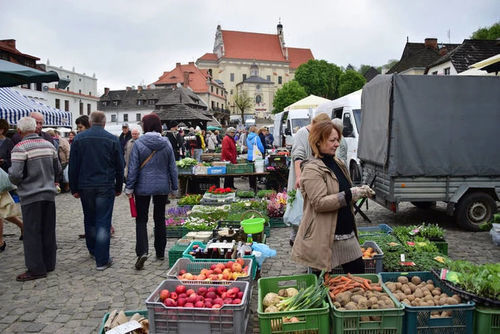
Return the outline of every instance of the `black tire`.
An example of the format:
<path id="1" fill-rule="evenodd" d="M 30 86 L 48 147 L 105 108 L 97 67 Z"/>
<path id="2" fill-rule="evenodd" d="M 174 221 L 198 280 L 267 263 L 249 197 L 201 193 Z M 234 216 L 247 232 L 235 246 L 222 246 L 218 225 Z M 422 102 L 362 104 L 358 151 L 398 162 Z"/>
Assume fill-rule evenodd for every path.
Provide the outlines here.
<path id="1" fill-rule="evenodd" d="M 436 202 L 434 201 L 424 201 L 422 202 L 411 202 L 414 206 L 420 209 L 428 209 L 432 208 L 436 206 Z"/>
<path id="2" fill-rule="evenodd" d="M 360 169 L 358 165 L 354 162 L 352 162 L 349 167 L 349 171 L 351 179 L 354 185 L 360 185 L 362 181 L 362 177 Z"/>
<path id="3" fill-rule="evenodd" d="M 485 222 L 490 221 L 496 211 L 497 208 L 495 200 L 488 194 L 481 192 L 473 192 L 463 196 L 457 204 L 457 208 L 455 212 L 455 218 L 457 223 L 463 228 L 472 231 L 480 231 L 479 225 Z"/>

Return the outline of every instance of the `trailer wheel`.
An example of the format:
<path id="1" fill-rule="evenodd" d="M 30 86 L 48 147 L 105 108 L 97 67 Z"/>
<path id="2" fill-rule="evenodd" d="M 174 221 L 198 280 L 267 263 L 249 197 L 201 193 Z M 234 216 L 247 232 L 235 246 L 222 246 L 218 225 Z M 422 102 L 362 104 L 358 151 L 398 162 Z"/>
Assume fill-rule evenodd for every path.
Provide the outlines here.
<path id="1" fill-rule="evenodd" d="M 464 195 L 457 204 L 456 216 L 456 220 L 459 225 L 464 228 L 471 231 L 480 231 L 479 225 L 490 220 L 493 216 L 496 210 L 496 203 L 490 195 L 480 192 L 475 192 Z"/>
<path id="2" fill-rule="evenodd" d="M 428 209 L 432 208 L 436 206 L 436 202 L 434 201 L 424 201 L 422 202 L 411 202 L 414 206 L 420 209 Z"/>
<path id="3" fill-rule="evenodd" d="M 351 179 L 354 185 L 358 185 L 361 184 L 362 178 L 361 172 L 359 167 L 356 162 L 352 162 L 349 167 L 349 171 Z"/>

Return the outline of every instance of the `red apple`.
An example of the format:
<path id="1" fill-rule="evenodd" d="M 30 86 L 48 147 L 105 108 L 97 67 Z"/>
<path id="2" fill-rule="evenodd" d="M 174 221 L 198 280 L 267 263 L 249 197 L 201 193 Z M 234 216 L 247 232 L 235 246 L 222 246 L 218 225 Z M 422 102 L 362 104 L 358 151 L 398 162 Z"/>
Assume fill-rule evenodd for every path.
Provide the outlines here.
<path id="1" fill-rule="evenodd" d="M 186 298 L 179 298 L 177 301 L 177 305 L 181 307 L 184 307 L 187 301 L 186 302 Z"/>
<path id="2" fill-rule="evenodd" d="M 207 292 L 208 291 L 206 287 L 201 287 L 199 288 L 197 293 L 202 296 L 205 296 Z"/>
<path id="3" fill-rule="evenodd" d="M 170 294 L 168 290 L 164 289 L 160 291 L 160 300 L 163 301 L 168 298 Z"/>
<path id="4" fill-rule="evenodd" d="M 213 306 L 212 304 L 212 309 L 217 309 L 221 308 L 221 305 L 219 304 L 214 304 Z"/>
<path id="5" fill-rule="evenodd" d="M 237 297 L 239 299 L 243 299 L 243 297 L 244 293 L 242 292 L 238 292 Z"/>
<path id="6" fill-rule="evenodd" d="M 204 306 L 204 302 L 200 301 L 198 301 L 193 305 L 198 308 L 203 308 Z"/>
<path id="7" fill-rule="evenodd" d="M 179 275 L 183 275 L 187 273 L 187 271 L 183 269 L 179 271 Z"/>
<path id="8" fill-rule="evenodd" d="M 188 307 L 193 308 L 194 306 L 194 304 L 189 302 L 188 302 L 183 306 L 187 308 Z"/>
<path id="9" fill-rule="evenodd" d="M 178 298 L 178 296 L 176 292 L 171 292 L 169 297 L 174 300 L 177 300 Z"/>
<path id="10" fill-rule="evenodd" d="M 213 299 L 217 298 L 217 294 L 213 291 L 208 291 L 205 296 L 206 298 L 210 298 Z"/>
<path id="11" fill-rule="evenodd" d="M 187 299 L 187 302 L 192 303 L 194 304 L 197 300 L 197 296 L 194 292 L 193 294 L 189 295 Z"/>
<path id="12" fill-rule="evenodd" d="M 178 285 L 175 290 L 177 294 L 185 293 L 186 291 L 186 287 L 183 285 Z"/>
<path id="13" fill-rule="evenodd" d="M 236 298 L 235 300 L 234 298 L 232 303 L 235 304 L 241 304 L 241 299 Z"/>
<path id="14" fill-rule="evenodd" d="M 196 292 L 192 289 L 188 289 L 186 292 L 187 296 L 189 296 L 194 293 Z"/>

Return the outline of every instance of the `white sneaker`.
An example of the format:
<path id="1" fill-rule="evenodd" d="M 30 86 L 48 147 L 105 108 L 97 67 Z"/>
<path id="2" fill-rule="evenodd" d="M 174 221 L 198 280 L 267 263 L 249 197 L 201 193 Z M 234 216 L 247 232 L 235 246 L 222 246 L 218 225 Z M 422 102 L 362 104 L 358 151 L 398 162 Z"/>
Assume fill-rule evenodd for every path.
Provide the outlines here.
<path id="1" fill-rule="evenodd" d="M 112 266 L 113 260 L 112 262 L 112 258 L 110 258 L 107 264 L 106 264 L 102 266 L 96 266 L 96 270 L 101 271 L 103 271 Z"/>

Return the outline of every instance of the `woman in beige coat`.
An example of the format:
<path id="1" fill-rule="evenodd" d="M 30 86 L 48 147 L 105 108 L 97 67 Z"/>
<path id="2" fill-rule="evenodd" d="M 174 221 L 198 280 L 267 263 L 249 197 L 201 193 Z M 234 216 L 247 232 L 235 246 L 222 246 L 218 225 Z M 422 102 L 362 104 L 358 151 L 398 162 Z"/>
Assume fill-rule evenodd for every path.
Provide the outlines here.
<path id="1" fill-rule="evenodd" d="M 300 190 L 304 198 L 303 216 L 292 251 L 292 260 L 317 270 L 330 271 L 341 264 L 345 273 L 362 273 L 364 269 L 361 250 L 359 245 L 352 207 L 352 203 L 362 197 L 370 197 L 375 193 L 367 186 L 353 187 L 345 164 L 335 157 L 335 152 L 339 145 L 341 137 L 341 131 L 330 121 L 323 121 L 313 125 L 309 137 L 309 143 L 313 151 L 314 158 L 304 161 L 301 166 Z"/>

